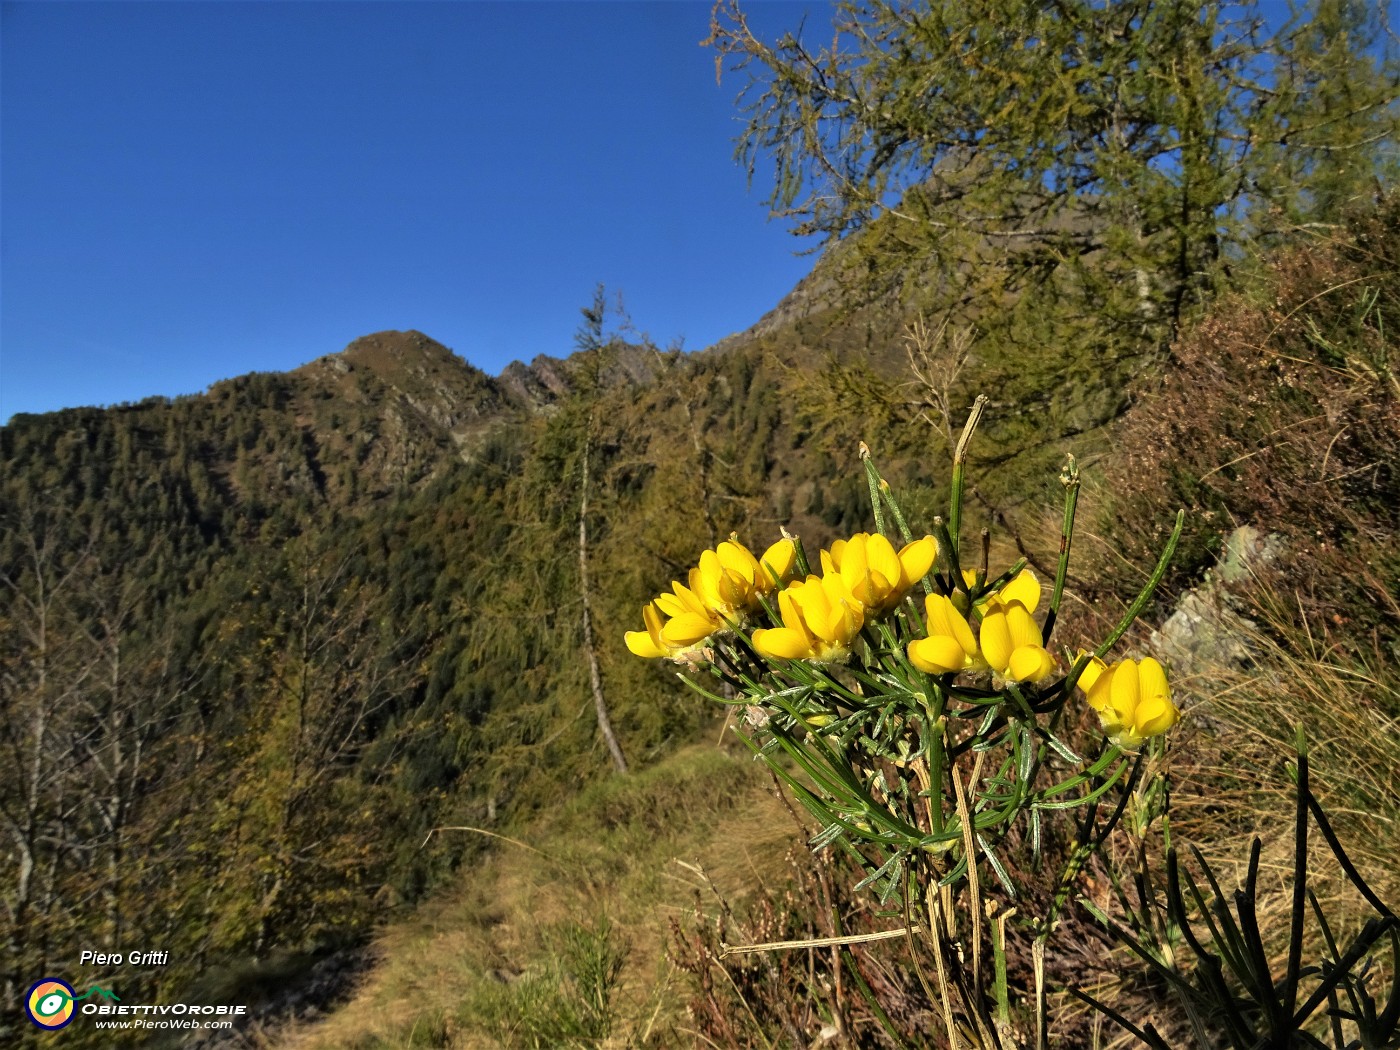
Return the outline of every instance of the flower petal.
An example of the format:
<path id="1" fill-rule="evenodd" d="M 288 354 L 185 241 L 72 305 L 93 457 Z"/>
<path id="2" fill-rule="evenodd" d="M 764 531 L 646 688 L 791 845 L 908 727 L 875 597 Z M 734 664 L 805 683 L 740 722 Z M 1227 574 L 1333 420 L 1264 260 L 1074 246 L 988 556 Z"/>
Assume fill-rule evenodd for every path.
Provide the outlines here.
<path id="1" fill-rule="evenodd" d="M 1022 569 L 1020 573 L 1001 588 L 995 596 L 995 600 L 1005 603 L 1019 602 L 1029 611 L 1035 611 L 1041 596 L 1041 585 L 1031 569 Z"/>
<path id="2" fill-rule="evenodd" d="M 1139 679 L 1140 687 L 1143 697 L 1161 697 L 1169 701 L 1170 695 L 1170 690 L 1164 669 L 1158 661 L 1148 656 L 1139 663 Z"/>
<path id="3" fill-rule="evenodd" d="M 717 629 L 717 625 L 709 618 L 695 613 L 685 613 L 669 620 L 662 629 L 662 643 L 673 648 L 681 648 L 698 643 L 711 635 Z"/>
<path id="4" fill-rule="evenodd" d="M 899 552 L 898 559 L 901 565 L 904 585 L 910 586 L 926 575 L 932 567 L 937 558 L 938 548 L 936 539 L 930 535 L 905 545 Z"/>
<path id="5" fill-rule="evenodd" d="M 1077 681 L 1078 687 L 1085 693 L 1086 697 L 1090 696 L 1096 683 L 1108 669 L 1106 663 L 1098 657 L 1088 653 L 1084 650 L 1080 650 L 1076 655 L 1076 662 L 1081 656 L 1089 655 L 1089 660 L 1083 668 Z"/>
<path id="6" fill-rule="evenodd" d="M 1101 718 L 1108 718 L 1112 716 L 1111 698 L 1113 678 L 1117 665 L 1106 667 L 1100 672 L 1090 688 L 1085 691 L 1086 698 L 1091 707 L 1100 714 Z"/>
<path id="7" fill-rule="evenodd" d="M 902 565 L 899 556 L 888 539 L 882 535 L 878 533 L 871 535 L 867 535 L 863 545 L 865 565 L 873 575 L 876 574 L 885 581 L 885 590 L 898 586 L 902 573 Z"/>
<path id="8" fill-rule="evenodd" d="M 914 666 L 927 673 L 940 674 L 962 671 L 967 664 L 968 656 L 966 650 L 951 637 L 944 635 L 913 641 L 908 645 L 908 655 Z"/>
<path id="9" fill-rule="evenodd" d="M 645 658 L 656 658 L 668 655 L 656 643 L 648 631 L 630 631 L 625 633 L 625 639 L 628 649 L 635 655 Z"/>
<path id="10" fill-rule="evenodd" d="M 796 546 L 793 540 L 785 537 L 770 546 L 763 554 L 760 560 L 765 573 L 762 590 L 768 591 L 794 573 L 796 562 Z"/>
<path id="11" fill-rule="evenodd" d="M 1113 672 L 1109 695 L 1109 705 L 1117 721 L 1124 726 L 1131 725 L 1133 712 L 1138 705 L 1140 697 L 1140 684 L 1138 666 L 1134 661 L 1125 659 L 1116 665 Z"/>
<path id="12" fill-rule="evenodd" d="M 1040 647 L 1042 643 L 1041 631 L 1031 615 L 1028 607 L 1017 601 L 1008 604 L 1005 608 L 1007 624 L 1014 647 L 1031 646 Z"/>
<path id="13" fill-rule="evenodd" d="M 791 628 L 759 629 L 753 633 L 752 639 L 755 650 L 762 656 L 769 658 L 790 659 L 804 659 L 813 655 L 812 649 L 804 632 Z"/>
<path id="14" fill-rule="evenodd" d="M 989 608 L 983 616 L 979 634 L 980 648 L 991 669 L 1001 674 L 1009 668 L 1011 654 L 1015 648 L 1007 621 L 1007 615 L 1001 607 Z"/>
<path id="15" fill-rule="evenodd" d="M 977 652 L 977 644 L 967 621 L 948 597 L 937 593 L 926 596 L 925 604 L 929 636 L 942 635 L 955 639 L 964 650 L 970 654 Z"/>
<path id="16" fill-rule="evenodd" d="M 750 582 L 755 579 L 759 568 L 758 562 L 747 548 L 736 540 L 731 539 L 720 543 L 717 548 L 718 559 L 724 568 L 735 572 Z"/>
<path id="17" fill-rule="evenodd" d="M 1054 657 L 1040 645 L 1022 645 L 1015 649 L 1010 657 L 1008 678 L 1020 682 L 1037 682 L 1045 678 L 1053 671 L 1055 664 Z"/>
<path id="18" fill-rule="evenodd" d="M 673 593 L 664 593 L 657 596 L 654 603 L 665 616 L 671 617 L 681 615 L 691 611 L 686 603 Z"/>
<path id="19" fill-rule="evenodd" d="M 1141 702 L 1134 714 L 1134 730 L 1139 737 L 1146 738 L 1162 734 L 1171 728 L 1179 718 L 1179 713 L 1170 700 L 1163 695 L 1154 695 Z"/>

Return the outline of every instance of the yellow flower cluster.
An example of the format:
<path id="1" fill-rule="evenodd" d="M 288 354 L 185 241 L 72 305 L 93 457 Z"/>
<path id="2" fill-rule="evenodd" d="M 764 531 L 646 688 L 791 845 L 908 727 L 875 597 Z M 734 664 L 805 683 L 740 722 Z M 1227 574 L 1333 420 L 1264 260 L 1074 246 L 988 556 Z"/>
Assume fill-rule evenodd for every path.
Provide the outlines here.
<path id="1" fill-rule="evenodd" d="M 640 657 L 684 659 L 698 651 L 718 631 L 742 625 L 760 606 L 760 598 L 771 594 L 795 571 L 796 551 L 793 540 L 785 538 L 775 543 L 758 559 L 735 536 L 702 553 L 698 566 L 689 571 L 686 584 L 674 582 L 670 593 L 663 593 L 643 608 L 644 631 L 627 632 L 625 639 L 629 650 Z"/>
<path id="2" fill-rule="evenodd" d="M 1163 734 L 1177 722 L 1180 713 L 1173 703 L 1165 672 L 1159 662 L 1149 657 L 1138 661 L 1123 659 L 1110 667 L 1097 657 L 1093 657 L 1081 673 L 1078 684 L 1085 693 L 1089 703 L 1098 713 L 1106 733 L 1114 742 L 1126 747 L 1137 747 L 1147 738 Z"/>
<path id="3" fill-rule="evenodd" d="M 831 663 L 847 660 L 864 625 L 890 613 L 938 559 L 938 541 L 928 535 L 897 550 L 883 535 L 859 533 L 820 552 L 821 574 L 796 580 L 796 542 L 784 537 L 756 558 L 735 536 L 704 552 L 684 583 L 678 581 L 643 608 L 644 630 L 626 632 L 628 650 L 639 656 L 687 661 L 702 653 L 717 632 L 746 628 L 765 600 L 776 594 L 780 625 L 752 631 L 752 648 L 763 658 Z M 1039 682 L 1050 676 L 1056 665 L 1034 616 L 1043 592 L 1036 574 L 1025 568 L 996 591 L 970 601 L 966 593 L 929 594 L 924 601 L 927 636 L 907 644 L 908 659 L 918 670 L 937 675 L 990 671 L 998 682 Z M 1163 668 L 1155 659 L 1122 660 L 1111 666 L 1092 656 L 1077 681 L 1113 742 L 1131 748 L 1170 729 L 1179 718 Z M 973 573 L 963 574 L 970 588 L 976 582 Z"/>
<path id="4" fill-rule="evenodd" d="M 1031 615 L 1040 601 L 1041 585 L 1030 569 L 1023 570 L 994 594 L 977 601 L 975 611 L 980 617 L 977 633 L 952 598 L 934 593 L 925 600 L 927 637 L 910 643 L 907 652 L 913 665 L 932 675 L 989 670 L 1006 682 L 1040 681 L 1051 673 L 1055 664 L 1054 658 L 1044 647 L 1041 630 Z M 964 574 L 971 583 L 973 574 Z"/>
<path id="5" fill-rule="evenodd" d="M 753 632 L 753 648 L 765 658 L 800 659 L 826 663 L 846 660 L 855 639 L 864 624 L 890 612 L 916 582 L 928 573 L 938 556 L 937 541 L 929 535 L 908 544 L 898 551 L 883 535 L 859 533 L 846 540 L 838 540 L 821 553 L 822 574 L 794 582 L 778 595 L 782 626 Z"/>

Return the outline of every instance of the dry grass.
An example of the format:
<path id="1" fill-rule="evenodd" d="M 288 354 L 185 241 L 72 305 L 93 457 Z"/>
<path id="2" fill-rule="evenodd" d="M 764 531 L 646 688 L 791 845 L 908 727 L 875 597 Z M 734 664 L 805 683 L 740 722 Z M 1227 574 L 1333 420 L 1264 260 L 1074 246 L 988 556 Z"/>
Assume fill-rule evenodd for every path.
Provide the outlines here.
<path id="1" fill-rule="evenodd" d="M 1384 659 L 1366 661 L 1323 645 L 1294 619 L 1269 618 L 1260 608 L 1261 628 L 1239 627 L 1256 654 L 1252 667 L 1214 667 L 1173 683 L 1187 714 L 1172 735 L 1168 758 L 1172 784 L 1171 841 L 1185 859 L 1188 845 L 1200 850 L 1227 894 L 1244 885 L 1252 838 L 1262 843 L 1258 893 L 1258 916 L 1270 965 L 1276 976 L 1286 972 L 1295 866 L 1295 789 L 1291 776 L 1296 726 L 1303 726 L 1309 743 L 1310 782 L 1347 854 L 1378 897 L 1394 909 L 1400 899 L 1400 721 L 1400 670 Z M 1159 982 L 1147 979 L 1139 961 L 1120 948 L 1109 963 L 1086 971 L 1082 986 L 1139 1022 L 1150 1020 L 1185 1046 L 1196 1046 L 1182 1015 Z M 1344 942 L 1376 914 L 1347 879 L 1318 832 L 1310 834 L 1309 888 L 1315 893 L 1335 935 Z M 1311 911 L 1305 925 L 1304 962 L 1317 964 L 1330 957 Z M 1149 839 L 1149 865 L 1158 902 L 1165 877 L 1158 835 Z M 1391 978 L 1385 953 L 1376 957 L 1370 989 L 1383 995 Z M 1103 1047 L 1133 1047 L 1137 1040 L 1106 1023 L 1101 1032 Z M 1134 870 L 1138 858 L 1120 847 L 1115 863 L 1123 873 Z M 1115 913 L 1105 884 L 1094 895 L 1099 905 Z M 1178 965 L 1188 970 L 1193 960 L 1179 945 Z"/>
<path id="2" fill-rule="evenodd" d="M 1180 771 L 1182 783 L 1173 803 L 1175 833 L 1205 846 L 1208 858 L 1243 870 L 1248 839 L 1257 834 L 1264 842 L 1262 870 L 1273 877 L 1272 909 L 1286 910 L 1293 877 L 1293 815 L 1295 794 L 1284 763 L 1292 756 L 1294 727 L 1302 726 L 1309 740 L 1312 786 L 1353 862 L 1382 900 L 1400 904 L 1400 899 L 1400 738 L 1400 677 L 1393 663 L 1380 658 L 1369 661 L 1316 645 L 1315 637 L 1277 623 L 1248 637 L 1259 655 L 1254 667 L 1244 670 L 1220 669 L 1183 685 L 1203 693 L 1191 720 L 1198 728 L 1177 743 L 1191 758 Z M 1325 902 L 1359 925 L 1362 905 L 1315 835 L 1313 885 Z"/>
<path id="3" fill-rule="evenodd" d="M 366 1050 L 426 1046 L 470 1049 L 502 1045 L 486 1016 L 496 994 L 546 973 L 558 932 L 573 926 L 594 930 L 602 919 L 610 924 L 612 945 L 626 949 L 615 992 L 613 1033 L 601 1046 L 667 1046 L 690 1041 L 678 1031 L 689 992 L 666 957 L 671 918 L 692 915 L 695 890 L 703 885 L 693 866 L 698 861 L 715 884 L 736 897 L 778 877 L 794 828 L 765 775 L 746 756 L 697 747 L 681 752 L 653 769 L 591 788 L 550 818 L 511 841 L 501 841 L 482 864 L 462 873 L 456 890 L 438 894 L 406 921 L 384 929 L 376 945 L 382 961 L 352 1001 L 321 1022 L 282 1033 L 275 1045 L 284 1050 Z"/>
<path id="4" fill-rule="evenodd" d="M 1252 292 L 1227 296 L 1174 346 L 1172 360 L 1119 430 L 1117 453 L 1106 465 L 1105 491 L 1112 495 L 1102 529 L 1127 558 L 1099 557 L 1096 577 L 1111 581 L 1110 590 L 1130 590 L 1137 565 L 1150 564 L 1178 507 L 1188 508 L 1188 527 L 1168 584 L 1172 590 L 1191 585 L 1233 527 L 1245 523 L 1283 540 L 1279 571 L 1287 582 L 1272 616 L 1306 638 L 1308 632 L 1359 657 L 1388 640 L 1393 646 L 1400 617 L 1400 552 L 1394 540 L 1400 521 L 1400 350 L 1400 199 L 1399 195 L 1331 240 L 1297 247 L 1273 259 L 1267 280 Z"/>

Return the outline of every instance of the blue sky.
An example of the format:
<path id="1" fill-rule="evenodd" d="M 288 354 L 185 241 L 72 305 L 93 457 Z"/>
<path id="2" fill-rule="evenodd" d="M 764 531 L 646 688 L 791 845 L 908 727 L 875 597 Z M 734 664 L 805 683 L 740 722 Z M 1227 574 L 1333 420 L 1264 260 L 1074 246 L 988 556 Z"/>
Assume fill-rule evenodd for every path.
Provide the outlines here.
<path id="1" fill-rule="evenodd" d="M 813 257 L 765 209 L 732 157 L 738 80 L 715 84 L 713 54 L 704 48 L 710 3 L 654 2 L 251 3 L 5 3 L 0 9 L 0 243 L 0 421 L 12 414 L 196 392 L 218 379 L 251 371 L 290 369 L 375 330 L 417 327 L 492 374 L 513 359 L 569 352 L 580 311 L 599 282 L 622 293 L 635 324 L 662 344 L 678 338 L 696 350 L 752 323 L 811 268 Z M 761 31 L 820 24 L 822 4 L 754 4 L 750 18 Z"/>

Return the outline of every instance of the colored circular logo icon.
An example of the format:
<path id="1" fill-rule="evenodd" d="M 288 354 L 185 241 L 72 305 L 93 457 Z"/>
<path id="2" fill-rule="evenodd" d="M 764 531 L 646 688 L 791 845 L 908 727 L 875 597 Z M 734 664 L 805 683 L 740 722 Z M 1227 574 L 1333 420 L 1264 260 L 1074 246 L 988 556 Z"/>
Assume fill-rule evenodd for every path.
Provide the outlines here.
<path id="1" fill-rule="evenodd" d="M 32 985 L 25 1000 L 26 1014 L 35 1025 L 46 1030 L 53 1030 L 65 1027 L 72 1021 L 75 1011 L 74 1001 L 76 996 L 75 990 L 64 981 L 54 978 L 45 978 Z"/>

